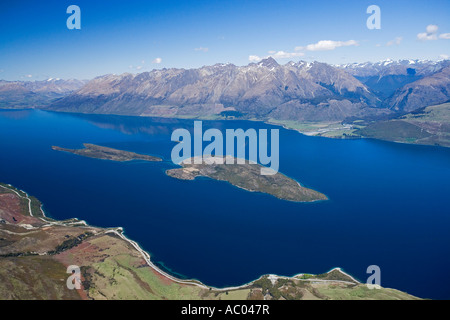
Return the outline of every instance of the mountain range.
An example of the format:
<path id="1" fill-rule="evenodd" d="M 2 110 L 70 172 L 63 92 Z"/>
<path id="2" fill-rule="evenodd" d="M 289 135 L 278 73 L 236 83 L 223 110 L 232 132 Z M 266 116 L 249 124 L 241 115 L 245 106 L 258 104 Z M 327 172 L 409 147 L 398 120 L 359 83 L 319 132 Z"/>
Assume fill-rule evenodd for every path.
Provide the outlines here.
<path id="1" fill-rule="evenodd" d="M 56 99 L 64 97 L 73 92 L 79 89 L 89 81 L 85 80 L 78 80 L 72 79 L 68 80 L 56 79 L 52 79 L 42 80 L 44 81 L 10 81 L 0 80 L 0 108 L 37 108 L 47 106 Z"/>
<path id="2" fill-rule="evenodd" d="M 334 65 L 318 62 L 292 61 L 282 65 L 270 57 L 242 67 L 231 64 L 217 64 L 196 69 L 164 69 L 136 74 L 125 73 L 120 75 L 111 74 L 97 77 L 89 81 L 69 80 L 53 80 L 30 82 L 0 81 L 0 107 L 34 107 L 67 112 L 151 116 L 212 118 L 233 116 L 243 119 L 305 121 L 342 121 L 346 119 L 388 117 L 413 111 L 434 104 L 450 101 L 450 61 L 403 60 L 399 61 L 389 60 L 373 63 Z"/>

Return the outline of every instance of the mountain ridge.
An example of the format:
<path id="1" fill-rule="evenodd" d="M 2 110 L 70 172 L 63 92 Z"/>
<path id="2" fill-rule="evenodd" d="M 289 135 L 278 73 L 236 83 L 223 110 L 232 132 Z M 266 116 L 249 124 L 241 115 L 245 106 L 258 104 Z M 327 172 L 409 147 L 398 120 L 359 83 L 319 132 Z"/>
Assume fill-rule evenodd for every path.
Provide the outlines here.
<path id="1" fill-rule="evenodd" d="M 230 64 L 219 64 L 193 69 L 165 69 L 137 74 L 108 75 L 95 78 L 77 91 L 51 104 L 48 110 L 95 113 L 106 113 L 136 115 L 175 116 L 208 116 L 217 115 L 224 111 L 237 111 L 247 118 L 282 117 L 297 114 L 298 120 L 342 120 L 349 116 L 368 113 L 376 113 L 381 101 L 361 82 L 344 71 L 327 64 L 318 62 L 299 62 L 280 65 L 271 57 L 259 62 L 240 67 Z M 329 110 L 322 116 L 313 110 L 320 104 L 319 110 L 324 106 Z"/>
<path id="2" fill-rule="evenodd" d="M 12 81 L 0 80 L 0 108 L 42 107 L 46 106 L 56 99 L 63 97 L 79 89 L 89 81 L 85 80 L 70 79 L 66 80 L 50 78 L 50 79 L 38 81 Z"/>
<path id="3" fill-rule="evenodd" d="M 43 81 L 27 82 L 0 80 L 0 108 L 13 108 L 28 107 L 65 112 L 167 117 L 215 119 L 237 117 L 242 119 L 308 122 L 341 122 L 347 119 L 374 119 L 409 112 L 434 104 L 444 103 L 450 100 L 450 73 L 450 60 L 433 61 L 423 60 L 406 60 L 357 63 L 342 65 L 332 65 L 321 62 L 291 61 L 281 65 L 274 59 L 270 57 L 241 67 L 228 63 L 219 63 L 194 69 L 166 68 L 139 73 L 107 74 L 88 81 L 47 79 Z"/>

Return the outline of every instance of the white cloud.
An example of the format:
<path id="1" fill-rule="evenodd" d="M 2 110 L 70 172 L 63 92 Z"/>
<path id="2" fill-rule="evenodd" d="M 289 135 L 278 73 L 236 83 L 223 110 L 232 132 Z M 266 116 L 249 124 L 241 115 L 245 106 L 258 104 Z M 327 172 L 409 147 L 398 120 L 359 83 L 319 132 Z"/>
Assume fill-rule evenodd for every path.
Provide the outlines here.
<path id="1" fill-rule="evenodd" d="M 30 78 L 33 76 L 30 74 L 27 75 L 25 75 L 25 77 Z"/>
<path id="2" fill-rule="evenodd" d="M 344 41 L 340 41 L 322 40 L 314 44 L 310 44 L 305 47 L 301 46 L 294 47 L 294 52 L 276 51 L 273 50 L 268 52 L 269 55 L 265 57 L 271 57 L 275 59 L 287 59 L 305 56 L 304 50 L 311 51 L 320 51 L 333 50 L 338 47 L 351 46 L 359 46 L 358 42 L 354 40 Z M 249 61 L 254 62 L 258 62 L 264 58 L 256 55 L 249 55 Z"/>
<path id="3" fill-rule="evenodd" d="M 387 42 L 386 45 L 386 46 L 399 45 L 400 45 L 401 41 L 402 43 L 403 38 L 401 37 L 396 37 L 396 38 L 392 40 Z"/>
<path id="4" fill-rule="evenodd" d="M 155 58 L 152 62 L 153 63 L 160 64 L 162 62 L 162 58 L 158 57 L 159 58 Z"/>
<path id="5" fill-rule="evenodd" d="M 305 53 L 301 52 L 286 52 L 282 51 L 274 52 L 276 51 L 271 51 L 270 53 L 269 51 L 270 57 L 277 59 L 277 58 L 282 59 L 287 59 L 296 57 L 300 57 L 305 55 Z"/>
<path id="6" fill-rule="evenodd" d="M 426 32 L 430 34 L 434 34 L 437 33 L 437 32 L 439 28 L 437 25 L 428 25 L 426 28 Z"/>
<path id="7" fill-rule="evenodd" d="M 262 60 L 262 58 L 258 56 L 254 55 L 250 55 L 249 57 L 249 61 L 252 62 L 258 62 Z"/>
<path id="8" fill-rule="evenodd" d="M 437 40 L 438 36 L 437 35 L 438 29 L 439 29 L 437 25 L 428 25 L 426 28 L 426 32 L 417 34 L 417 39 L 422 41 Z"/>
<path id="9" fill-rule="evenodd" d="M 314 44 L 310 44 L 306 46 L 306 50 L 311 51 L 326 51 L 333 50 L 339 47 L 350 46 L 358 46 L 359 44 L 356 40 L 343 41 L 322 40 Z"/>
<path id="10" fill-rule="evenodd" d="M 417 34 L 418 41 L 419 40 L 424 41 L 441 39 L 450 39 L 450 33 L 443 33 L 439 35 L 438 34 L 439 27 L 436 25 L 428 25 L 426 28 L 426 32 Z"/>
<path id="11" fill-rule="evenodd" d="M 127 67 L 132 70 L 134 69 L 136 70 L 140 70 L 145 66 L 140 65 L 135 67 L 136 66 L 130 65 Z M 142 62 L 144 62 L 143 60 Z"/>
<path id="12" fill-rule="evenodd" d="M 258 62 L 266 58 L 271 57 L 275 59 L 286 59 L 304 56 L 306 54 L 302 52 L 290 52 L 280 51 L 276 51 L 270 50 L 272 51 L 268 51 L 269 55 L 265 57 L 261 57 L 256 55 L 250 55 L 249 57 L 249 61 L 252 62 Z"/>
<path id="13" fill-rule="evenodd" d="M 208 52 L 209 50 L 209 48 L 205 47 L 200 47 L 198 48 L 193 49 L 196 51 Z"/>
<path id="14" fill-rule="evenodd" d="M 439 58 L 443 60 L 447 60 L 450 59 L 450 56 L 446 54 L 443 54 L 439 55 Z"/>
<path id="15" fill-rule="evenodd" d="M 359 46 L 358 42 L 354 40 L 344 41 L 340 41 L 322 40 L 314 44 L 310 44 L 305 47 L 301 46 L 294 47 L 294 52 L 276 51 L 273 50 L 268 52 L 269 55 L 265 57 L 271 57 L 275 59 L 287 59 L 306 56 L 304 50 L 311 51 L 320 51 L 333 50 L 338 47 L 351 46 Z M 256 55 L 249 55 L 249 61 L 254 62 L 258 62 L 264 58 Z"/>

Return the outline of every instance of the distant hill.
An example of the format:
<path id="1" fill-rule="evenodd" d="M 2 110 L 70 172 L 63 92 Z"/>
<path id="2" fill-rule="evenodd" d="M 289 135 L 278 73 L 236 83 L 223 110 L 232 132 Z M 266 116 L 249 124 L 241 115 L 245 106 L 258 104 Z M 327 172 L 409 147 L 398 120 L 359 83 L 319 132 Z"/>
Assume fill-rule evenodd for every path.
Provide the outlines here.
<path id="1" fill-rule="evenodd" d="M 450 101 L 450 66 L 449 66 L 434 74 L 408 84 L 397 90 L 389 101 L 389 106 L 391 110 L 410 112 L 427 106 L 446 102 Z"/>
<path id="2" fill-rule="evenodd" d="M 353 63 L 349 64 L 337 65 L 334 66 L 345 71 L 359 79 L 365 79 L 376 76 L 380 78 L 391 75 L 408 75 L 411 71 L 408 72 L 408 69 L 414 69 L 416 75 L 423 77 L 431 75 L 450 65 L 450 60 L 431 61 L 429 60 L 399 60 L 395 61 L 391 59 L 385 59 L 387 60 L 376 62 Z"/>
<path id="3" fill-rule="evenodd" d="M 356 63 L 337 66 L 339 68 L 348 72 L 363 83 L 381 99 L 386 99 L 390 97 L 399 89 L 412 82 L 431 76 L 445 68 L 450 66 L 450 60 L 433 61 L 425 60 L 403 60 L 395 61 L 388 59 L 384 61 L 373 63 L 368 62 L 364 63 Z"/>
<path id="4" fill-rule="evenodd" d="M 445 146 L 450 148 L 450 103 L 438 105 L 425 107 L 392 120 L 375 122 L 357 131 L 356 133 L 366 137 L 399 142 L 408 143 Z"/>
<path id="5" fill-rule="evenodd" d="M 56 79 L 47 79 L 49 80 L 37 81 L 10 81 L 0 80 L 0 108 L 37 108 L 46 106 L 56 99 L 63 97 L 79 89 L 88 82 L 85 80 L 78 80 L 72 79 L 68 80 Z"/>

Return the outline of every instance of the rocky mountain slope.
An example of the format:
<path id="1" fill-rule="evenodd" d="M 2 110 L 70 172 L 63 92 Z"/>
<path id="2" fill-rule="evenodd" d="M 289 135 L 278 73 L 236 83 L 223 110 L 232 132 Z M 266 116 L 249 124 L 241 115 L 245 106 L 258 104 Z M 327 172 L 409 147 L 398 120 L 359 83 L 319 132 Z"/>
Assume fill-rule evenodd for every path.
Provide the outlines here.
<path id="1" fill-rule="evenodd" d="M 392 96 L 396 90 L 416 81 L 431 76 L 445 68 L 450 66 L 450 60 L 433 61 L 425 60 L 401 60 L 395 61 L 388 59 L 383 61 L 374 63 L 369 62 L 363 63 L 356 63 L 336 66 L 352 75 L 363 83 L 379 97 L 382 99 L 386 99 Z M 440 103 L 446 101 L 438 101 Z"/>
<path id="2" fill-rule="evenodd" d="M 450 65 L 450 60 L 431 61 L 429 60 L 399 60 L 395 61 L 391 59 L 387 59 L 382 61 L 376 62 L 352 63 L 351 64 L 335 65 L 336 67 L 343 70 L 359 79 L 375 76 L 381 77 L 391 75 L 406 75 L 408 69 L 414 69 L 416 74 L 420 76 L 429 76 Z"/>
<path id="3" fill-rule="evenodd" d="M 344 71 L 324 63 L 291 62 L 282 66 L 270 57 L 259 62 L 240 67 L 230 64 L 218 64 L 197 69 L 165 69 L 137 74 L 108 75 L 96 78 L 77 91 L 57 101 L 49 106 L 49 110 L 89 113 L 103 113 L 154 116 L 205 117 L 219 115 L 224 112 L 234 111 L 244 118 L 269 118 L 305 120 L 309 121 L 342 120 L 350 116 L 360 116 L 379 113 L 380 100 L 364 85 L 351 75 Z"/>
<path id="4" fill-rule="evenodd" d="M 448 102 L 450 99 L 450 66 L 449 66 L 434 74 L 408 84 L 397 90 L 389 100 L 389 108 L 395 111 L 400 111 L 411 112 L 418 109 L 432 105 Z"/>
<path id="5" fill-rule="evenodd" d="M 49 80 L 37 81 L 10 81 L 0 80 L 0 108 L 19 108 L 42 107 L 47 105 L 56 99 L 63 97 L 81 88 L 81 87 L 88 82 L 84 80 L 78 80 L 72 79 L 68 80 L 56 79 L 47 79 Z"/>
<path id="6" fill-rule="evenodd" d="M 50 110 L 66 112 L 168 117 L 215 119 L 232 117 L 283 122 L 292 121 L 299 123 L 312 122 L 339 122 L 358 119 L 386 119 L 432 105 L 444 103 L 450 100 L 450 60 L 436 61 L 415 60 L 385 61 L 374 63 L 359 63 L 335 66 L 323 63 L 299 61 L 280 65 L 272 58 L 268 58 L 242 67 L 231 64 L 217 64 L 196 69 L 164 69 L 136 74 L 127 73 L 119 75 L 111 74 L 98 77 L 90 81 L 66 80 L 52 80 L 30 82 L 10 81 L 0 81 L 0 108 L 44 108 Z"/>

